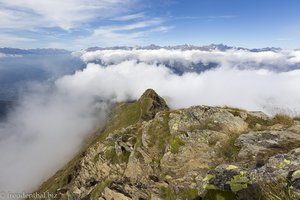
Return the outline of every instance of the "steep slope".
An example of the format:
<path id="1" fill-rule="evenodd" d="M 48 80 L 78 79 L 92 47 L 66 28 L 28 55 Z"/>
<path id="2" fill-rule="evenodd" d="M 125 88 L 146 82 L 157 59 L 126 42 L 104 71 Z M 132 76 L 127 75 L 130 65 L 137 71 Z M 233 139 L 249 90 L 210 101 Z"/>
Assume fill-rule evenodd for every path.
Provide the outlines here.
<path id="1" fill-rule="evenodd" d="M 46 191 L 59 194 L 57 199 L 200 199 L 276 199 L 275 195 L 289 199 L 298 199 L 300 189 L 300 123 L 282 115 L 277 115 L 273 119 L 260 112 L 250 112 L 240 109 L 225 107 L 196 106 L 185 109 L 169 110 L 165 101 L 149 88 L 135 103 L 121 103 L 117 104 L 107 125 L 82 152 L 42 185 L 37 192 L 41 193 Z"/>

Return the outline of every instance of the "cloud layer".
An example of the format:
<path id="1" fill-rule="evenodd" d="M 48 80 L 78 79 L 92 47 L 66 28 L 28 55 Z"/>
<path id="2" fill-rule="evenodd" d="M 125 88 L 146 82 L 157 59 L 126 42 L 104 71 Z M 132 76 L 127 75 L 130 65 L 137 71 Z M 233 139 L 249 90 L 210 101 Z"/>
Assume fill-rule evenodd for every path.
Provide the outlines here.
<path id="1" fill-rule="evenodd" d="M 272 70 L 286 71 L 292 68 L 300 68 L 300 51 L 293 50 L 271 51 L 252 52 L 247 50 L 238 50 L 234 49 L 226 51 L 220 51 L 216 50 L 212 51 L 186 50 L 188 51 L 160 49 L 158 50 L 103 50 L 88 52 L 84 53 L 81 57 L 83 61 L 87 62 L 98 61 L 106 65 L 113 64 L 117 64 L 127 60 L 136 60 L 150 64 L 154 64 L 157 63 L 174 65 L 174 63 L 177 63 L 188 68 L 199 63 L 209 64 L 210 63 L 216 63 L 220 66 L 225 67 L 245 69 L 257 69 L 264 68 Z"/>
<path id="2" fill-rule="evenodd" d="M 70 93 L 62 93 L 57 85 L 53 87 L 38 84 L 31 86 L 31 92 L 24 97 L 21 102 L 9 116 L 7 121 L 0 123 L 0 185 L 1 191 L 8 192 L 28 192 L 32 191 L 58 169 L 62 167 L 80 148 L 81 143 L 93 128 L 100 126 L 105 118 L 106 110 L 108 105 L 97 101 L 94 97 L 75 96 Z"/>
<path id="3" fill-rule="evenodd" d="M 57 81 L 65 91 L 72 91 L 76 90 L 81 92 L 86 96 L 94 95 L 100 93 L 109 99 L 115 99 L 115 101 L 123 101 L 128 98 L 135 99 L 147 88 L 152 88 L 167 99 L 172 108 L 177 108 L 200 104 L 215 105 L 227 105 L 240 107 L 252 110 L 260 110 L 272 114 L 283 111 L 289 112 L 291 114 L 300 113 L 300 105 L 298 102 L 300 99 L 299 88 L 300 90 L 300 70 L 296 70 L 285 72 L 278 72 L 262 69 L 255 70 L 251 69 L 244 69 L 225 67 L 221 67 L 203 72 L 199 74 L 195 73 L 186 73 L 180 76 L 174 73 L 168 68 L 160 64 L 151 64 L 135 61 L 137 60 L 128 60 L 115 65 L 103 66 L 96 64 L 88 64 L 85 70 L 79 72 L 72 76 L 67 76 Z"/>

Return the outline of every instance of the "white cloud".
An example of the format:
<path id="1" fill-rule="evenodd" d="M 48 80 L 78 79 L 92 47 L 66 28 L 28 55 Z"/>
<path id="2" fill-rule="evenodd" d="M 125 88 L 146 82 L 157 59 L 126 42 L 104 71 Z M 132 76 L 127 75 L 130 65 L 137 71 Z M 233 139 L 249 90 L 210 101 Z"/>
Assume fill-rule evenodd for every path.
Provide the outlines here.
<path id="1" fill-rule="evenodd" d="M 17 35 L 11 34 L 1 34 L 0 32 L 0 43 L 2 47 L 23 47 L 28 48 L 28 44 L 32 44 L 38 40 L 29 37 L 25 37 Z"/>
<path id="2" fill-rule="evenodd" d="M 80 38 L 75 41 L 76 44 L 82 44 L 82 46 L 86 45 L 90 46 L 94 46 L 98 45 L 103 46 L 103 45 L 108 46 L 117 44 L 120 45 L 135 45 L 142 42 L 146 39 L 149 34 L 156 32 L 165 32 L 169 31 L 172 27 L 162 25 L 164 21 L 158 18 L 154 18 L 152 19 L 144 20 L 124 25 L 112 26 L 105 26 L 99 27 L 93 30 L 90 36 Z"/>
<path id="3" fill-rule="evenodd" d="M 141 63 L 131 59 L 128 61 L 123 61 L 118 64 L 105 67 L 94 64 L 88 64 L 87 68 L 82 72 L 78 72 L 73 76 L 67 76 L 58 81 L 58 83 L 64 91 L 73 91 L 77 90 L 78 94 L 86 96 L 100 94 L 109 98 L 114 96 L 116 101 L 122 101 L 129 97 L 136 98 L 147 88 L 153 88 L 160 94 L 166 97 L 173 108 L 183 107 L 200 104 L 215 105 L 228 105 L 240 107 L 252 110 L 261 110 L 269 113 L 273 113 L 279 111 L 274 109 L 281 108 L 284 110 L 300 113 L 300 94 L 297 92 L 300 88 L 300 70 L 287 72 L 277 73 L 266 70 L 242 70 L 233 68 L 223 67 L 206 71 L 200 74 L 192 73 L 187 73 L 180 76 L 174 74 L 167 68 L 161 65 Z"/>
<path id="4" fill-rule="evenodd" d="M 138 29 L 149 27 L 161 24 L 162 23 L 161 19 L 157 18 L 155 19 L 154 19 L 146 21 L 142 21 L 134 23 L 121 26 L 111 26 L 101 27 L 95 30 L 96 35 L 99 29 L 101 32 L 104 29 L 113 32 L 124 31 L 128 31 Z"/>
<path id="5" fill-rule="evenodd" d="M 25 35 L 30 33 L 42 41 L 33 44 L 26 40 L 22 42 L 31 48 L 58 44 L 57 47 L 62 47 L 61 43 L 62 39 L 66 44 L 67 48 L 86 48 L 89 46 L 102 45 L 124 45 L 141 44 L 146 41 L 150 34 L 159 32 L 164 33 L 172 28 L 163 24 L 165 23 L 161 18 L 147 16 L 144 12 L 137 12 L 143 10 L 140 0 L 47 0 L 0 0 L 0 29 L 17 37 L 16 31 L 23 31 Z M 12 44 L 11 46 L 23 48 L 23 46 L 8 40 L 7 44 Z M 52 30 L 50 34 L 45 34 L 48 30 Z M 108 21 L 110 25 L 106 25 Z"/>
<path id="6" fill-rule="evenodd" d="M 1 191 L 12 192 L 28 192 L 32 191 L 46 179 L 65 164 L 80 148 L 81 143 L 85 137 L 95 125 L 100 125 L 103 121 L 106 114 L 107 104 L 95 101 L 95 97 L 74 96 L 71 91 L 70 94 L 60 93 L 58 88 L 52 90 L 44 85 L 33 85 L 34 92 L 26 96 L 13 113 L 11 113 L 7 123 L 0 123 L 0 185 Z"/>
<path id="7" fill-rule="evenodd" d="M 288 61 L 290 64 L 300 63 L 300 50 L 294 50 L 296 51 L 292 51 L 289 56 Z"/>
<path id="8" fill-rule="evenodd" d="M 2 58 L 15 57 L 21 57 L 21 55 L 17 55 L 9 54 L 0 53 L 0 60 Z"/>
<path id="9" fill-rule="evenodd" d="M 174 17 L 171 19 L 178 20 L 209 20 L 224 19 L 229 19 L 236 18 L 236 16 L 232 15 L 212 15 L 210 16 L 182 16 Z"/>
<path id="10" fill-rule="evenodd" d="M 271 68 L 281 70 L 286 70 L 291 65 L 296 64 L 300 65 L 299 58 L 300 56 L 298 51 L 291 51 L 285 50 L 277 52 L 268 51 L 260 52 L 253 52 L 242 50 L 231 50 L 223 52 L 221 51 L 211 51 L 189 50 L 190 51 L 174 50 L 160 49 L 158 50 L 108 50 L 89 52 L 82 55 L 83 61 L 88 62 L 95 60 L 100 60 L 104 63 L 109 64 L 117 64 L 123 61 L 133 59 L 151 64 L 156 63 L 171 63 L 177 62 L 187 67 L 200 62 L 205 63 L 218 63 L 219 65 L 226 66 L 244 68 L 261 68 L 259 67 Z"/>
<path id="11" fill-rule="evenodd" d="M 142 18 L 146 17 L 145 16 L 145 15 L 142 11 L 141 13 L 137 13 L 128 15 L 120 16 L 113 18 L 112 19 L 112 20 L 119 21 L 125 21 L 134 20 Z"/>
<path id="12" fill-rule="evenodd" d="M 13 35 L 9 34 L 0 34 L 0 42 L 2 46 L 12 46 L 17 43 L 24 42 L 31 42 L 36 41 L 35 39 L 23 37 Z"/>
<path id="13" fill-rule="evenodd" d="M 0 53 L 0 58 L 4 58 L 8 55 L 2 53 Z"/>
<path id="14" fill-rule="evenodd" d="M 66 30 L 73 28 L 75 28 L 83 23 L 88 22 L 96 18 L 106 18 L 114 16 L 121 13 L 127 12 L 128 8 L 135 2 L 131 0 L 63 0 L 65 1 L 57 0 L 25 0 L 27 1 L 19 0 L 0 0 L 1 9 L 0 10 L 0 24 L 1 28 L 14 28 L 19 29 L 24 28 L 31 29 L 29 28 L 52 27 L 59 27 Z"/>

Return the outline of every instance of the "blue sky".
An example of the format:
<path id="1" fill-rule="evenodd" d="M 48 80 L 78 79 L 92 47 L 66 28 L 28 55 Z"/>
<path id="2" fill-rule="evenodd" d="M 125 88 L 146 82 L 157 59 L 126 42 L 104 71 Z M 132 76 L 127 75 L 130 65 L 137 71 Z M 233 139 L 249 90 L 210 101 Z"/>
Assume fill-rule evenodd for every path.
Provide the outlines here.
<path id="1" fill-rule="evenodd" d="M 76 50 L 92 46 L 139 45 L 147 45 L 152 43 L 160 45 L 170 45 L 185 44 L 204 45 L 212 43 L 221 43 L 229 45 L 253 48 L 258 47 L 272 46 L 286 48 L 300 48 L 300 0 L 295 0 L 0 0 L 0 47 L 5 46 L 23 48 L 41 48 L 46 47 Z"/>

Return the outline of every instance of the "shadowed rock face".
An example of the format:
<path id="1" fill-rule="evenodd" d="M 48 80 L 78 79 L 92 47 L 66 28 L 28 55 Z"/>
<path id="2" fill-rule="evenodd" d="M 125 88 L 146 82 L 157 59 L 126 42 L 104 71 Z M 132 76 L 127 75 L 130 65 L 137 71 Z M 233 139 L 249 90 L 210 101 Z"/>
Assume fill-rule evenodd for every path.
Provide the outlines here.
<path id="1" fill-rule="evenodd" d="M 247 111 L 235 108 L 227 108 L 204 106 L 196 106 L 184 109 L 170 110 L 164 100 L 153 89 L 147 89 L 138 101 L 131 103 L 121 103 L 116 105 L 104 130 L 99 131 L 83 151 L 52 177 L 42 184 L 37 191 L 42 192 L 46 191 L 58 193 L 58 199 L 183 199 L 216 199 L 220 196 L 224 199 L 268 199 L 269 192 L 275 190 L 280 192 L 276 195 L 282 197 L 288 195 L 297 199 L 299 194 L 300 166 L 299 143 L 300 127 L 299 122 L 294 121 L 287 126 L 278 121 L 274 124 L 274 120 L 262 113 Z M 281 188 L 289 189 L 288 194 Z"/>

